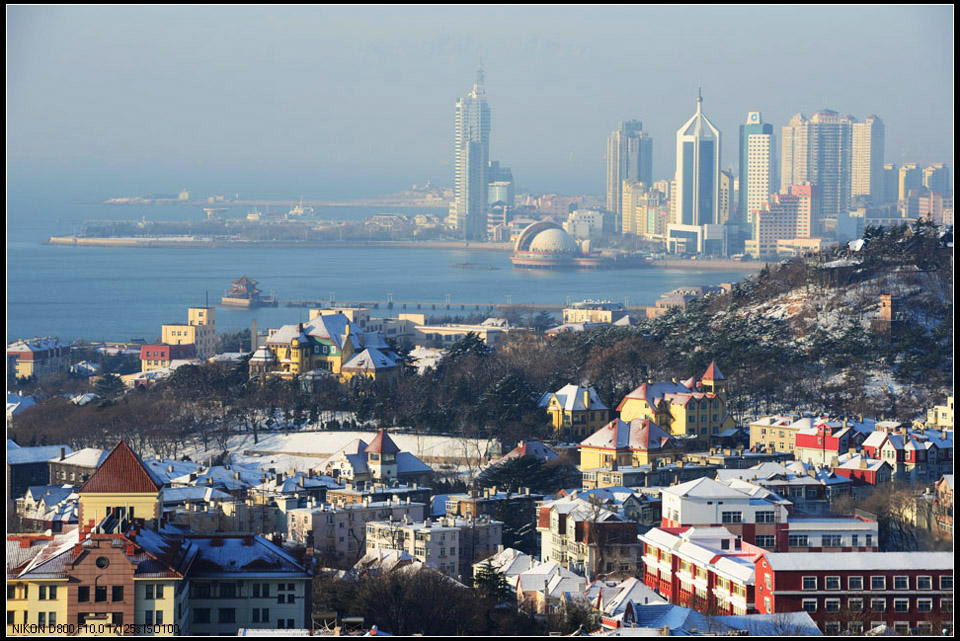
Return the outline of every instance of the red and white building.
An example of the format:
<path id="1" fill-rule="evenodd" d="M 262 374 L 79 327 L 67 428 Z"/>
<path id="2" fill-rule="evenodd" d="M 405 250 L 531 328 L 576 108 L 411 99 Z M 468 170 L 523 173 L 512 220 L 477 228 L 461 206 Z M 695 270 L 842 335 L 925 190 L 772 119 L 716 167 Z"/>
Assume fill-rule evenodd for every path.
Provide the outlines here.
<path id="1" fill-rule="evenodd" d="M 662 489 L 662 528 L 724 528 L 747 543 L 770 551 L 793 552 L 848 551 L 859 552 L 874 552 L 878 550 L 878 523 L 858 517 L 796 517 L 792 515 L 792 504 L 777 494 L 752 483 L 733 478 L 725 482 L 703 478 Z"/>
<path id="2" fill-rule="evenodd" d="M 952 630 L 953 604 L 953 554 L 949 552 L 890 552 L 867 554 L 824 553 L 820 554 L 764 553 L 756 561 L 756 610 L 763 614 L 806 611 L 826 634 L 860 633 L 883 624 L 902 634 L 913 632 L 941 634 L 945 626 Z"/>
<path id="3" fill-rule="evenodd" d="M 848 454 L 851 448 L 857 448 L 867 436 L 850 425 L 845 421 L 831 421 L 820 419 L 815 422 L 812 427 L 798 430 L 795 436 L 795 456 L 797 460 L 810 464 L 827 465 L 842 454 Z"/>
<path id="4" fill-rule="evenodd" d="M 656 590 L 672 604 L 721 615 L 739 615 L 755 613 L 754 594 L 755 562 L 765 551 L 745 542 L 725 528 L 684 528 L 655 528 L 638 537 L 643 545 L 643 581 L 649 587 Z"/>

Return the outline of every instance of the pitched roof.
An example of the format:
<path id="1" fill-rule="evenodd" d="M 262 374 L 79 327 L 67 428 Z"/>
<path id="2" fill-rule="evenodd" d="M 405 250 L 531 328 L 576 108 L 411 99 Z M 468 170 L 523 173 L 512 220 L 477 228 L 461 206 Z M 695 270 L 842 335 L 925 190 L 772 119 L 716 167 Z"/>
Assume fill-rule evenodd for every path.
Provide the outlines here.
<path id="1" fill-rule="evenodd" d="M 538 403 L 538 407 L 548 407 L 550 401 L 554 396 L 565 411 L 600 410 L 604 410 L 609 409 L 602 401 L 594 388 L 569 384 L 554 393 L 547 393 L 542 396 Z M 584 395 L 589 394 L 589 408 L 584 402 Z"/>
<path id="2" fill-rule="evenodd" d="M 703 375 L 702 380 L 706 381 L 710 381 L 725 380 L 725 378 L 717 366 L 715 361 L 711 361 L 711 362 L 707 369 Z"/>
<path id="3" fill-rule="evenodd" d="M 158 493 L 164 483 L 147 467 L 136 453 L 132 451 L 124 441 L 120 441 L 103 462 L 78 491 L 82 493 Z"/>
<path id="4" fill-rule="evenodd" d="M 385 430 L 381 429 L 377 435 L 365 449 L 364 452 L 368 453 L 393 454 L 400 452 L 400 449 L 388 435 Z"/>
<path id="5" fill-rule="evenodd" d="M 627 422 L 619 419 L 615 419 L 583 441 L 578 447 L 595 447 L 607 449 L 628 449 L 636 451 L 656 450 L 671 447 L 675 445 L 673 438 L 669 434 L 653 421 L 648 418 L 638 419 Z"/>

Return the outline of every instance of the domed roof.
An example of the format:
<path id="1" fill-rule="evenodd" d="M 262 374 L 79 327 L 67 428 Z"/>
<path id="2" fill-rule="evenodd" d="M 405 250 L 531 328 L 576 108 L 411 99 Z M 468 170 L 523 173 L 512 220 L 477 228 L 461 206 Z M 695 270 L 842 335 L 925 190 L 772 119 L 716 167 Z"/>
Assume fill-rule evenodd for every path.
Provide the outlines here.
<path id="1" fill-rule="evenodd" d="M 536 235 L 530 245 L 530 251 L 542 253 L 580 253 L 579 247 L 574 239 L 567 233 L 561 229 L 553 229 L 545 230 Z"/>

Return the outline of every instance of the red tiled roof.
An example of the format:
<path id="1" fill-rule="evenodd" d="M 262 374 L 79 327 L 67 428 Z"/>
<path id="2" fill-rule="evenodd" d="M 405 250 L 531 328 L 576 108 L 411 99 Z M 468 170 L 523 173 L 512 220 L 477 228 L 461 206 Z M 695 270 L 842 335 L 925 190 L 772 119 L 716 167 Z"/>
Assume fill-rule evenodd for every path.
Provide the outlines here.
<path id="1" fill-rule="evenodd" d="M 708 367 L 706 371 L 702 377 L 702 380 L 706 381 L 710 381 L 725 380 L 725 378 L 713 360 Z"/>
<path id="2" fill-rule="evenodd" d="M 80 489 L 78 493 L 156 493 L 161 489 L 162 483 L 144 464 L 138 455 L 130 449 L 125 442 L 121 441 L 106 458 Z"/>
<path id="3" fill-rule="evenodd" d="M 389 436 L 385 430 L 381 429 L 376 436 L 364 451 L 367 453 L 394 454 L 400 452 L 400 449 Z"/>

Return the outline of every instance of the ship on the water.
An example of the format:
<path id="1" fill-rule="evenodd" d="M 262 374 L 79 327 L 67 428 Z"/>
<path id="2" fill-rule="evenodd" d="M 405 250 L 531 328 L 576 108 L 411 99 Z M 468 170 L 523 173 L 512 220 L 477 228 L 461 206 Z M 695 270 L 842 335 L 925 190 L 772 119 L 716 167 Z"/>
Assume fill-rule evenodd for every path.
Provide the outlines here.
<path id="1" fill-rule="evenodd" d="M 225 306 L 247 308 L 268 307 L 277 307 L 277 301 L 275 295 L 263 296 L 260 290 L 256 286 L 258 281 L 248 278 L 245 274 L 238 279 L 231 282 L 232 287 L 226 291 L 221 300 L 221 304 Z"/>

